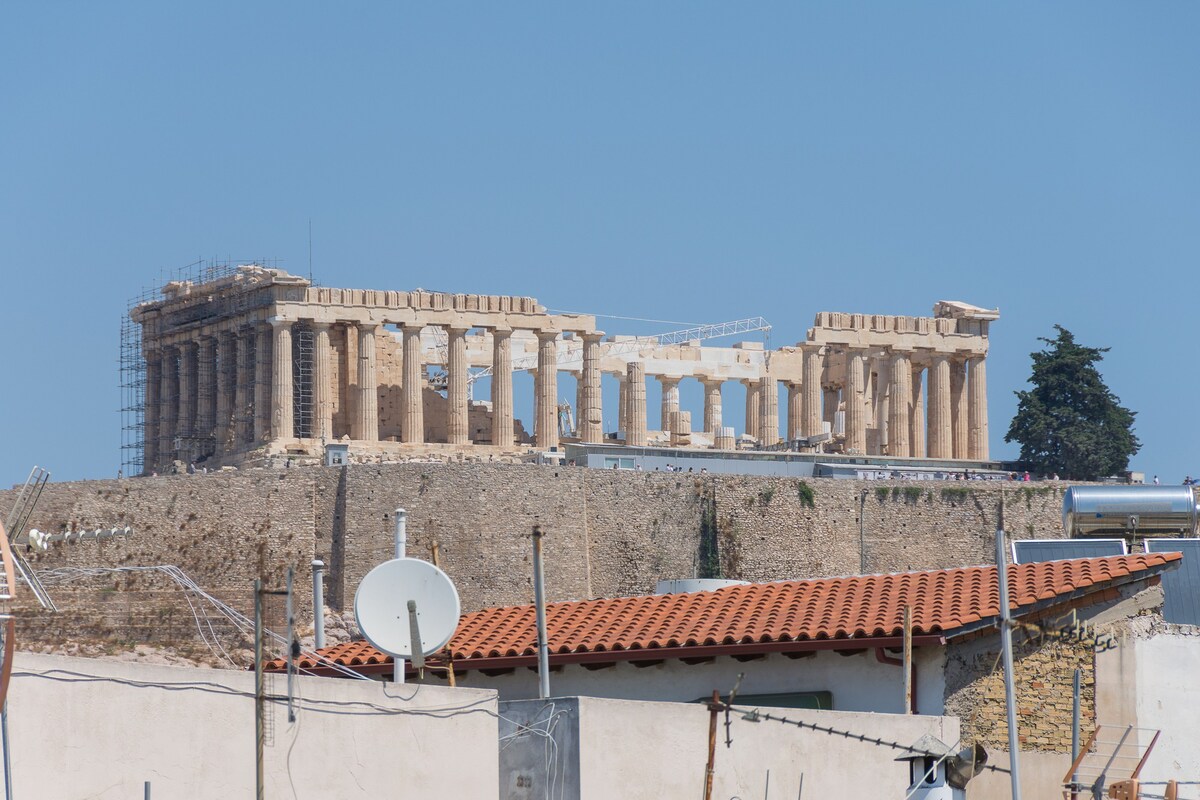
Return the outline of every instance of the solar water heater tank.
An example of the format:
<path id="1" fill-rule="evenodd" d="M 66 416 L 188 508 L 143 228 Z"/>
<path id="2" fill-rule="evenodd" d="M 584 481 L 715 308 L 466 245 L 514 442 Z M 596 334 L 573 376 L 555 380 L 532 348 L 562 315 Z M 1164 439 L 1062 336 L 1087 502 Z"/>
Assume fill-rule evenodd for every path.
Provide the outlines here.
<path id="1" fill-rule="evenodd" d="M 1196 535 L 1198 512 L 1196 498 L 1190 486 L 1151 486 L 1130 485 L 1126 486 L 1072 486 L 1067 489 L 1063 499 L 1063 529 L 1068 538 L 1094 536 L 1167 534 L 1188 537 Z"/>

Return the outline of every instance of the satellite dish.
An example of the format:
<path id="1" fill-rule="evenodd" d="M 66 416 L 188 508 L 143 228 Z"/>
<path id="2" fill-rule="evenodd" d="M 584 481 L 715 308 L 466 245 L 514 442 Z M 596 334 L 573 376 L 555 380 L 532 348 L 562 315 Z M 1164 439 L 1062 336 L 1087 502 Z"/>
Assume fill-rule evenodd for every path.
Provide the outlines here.
<path id="1" fill-rule="evenodd" d="M 450 578 L 436 566 L 418 559 L 400 558 L 385 562 L 372 569 L 363 579 L 356 592 L 354 604 L 356 621 L 365 638 L 377 649 L 398 658 L 414 658 L 409 602 L 415 603 L 415 616 L 418 622 L 421 656 L 432 654 L 442 649 L 449 641 L 457 627 L 460 614 L 460 603 L 458 594 Z"/>

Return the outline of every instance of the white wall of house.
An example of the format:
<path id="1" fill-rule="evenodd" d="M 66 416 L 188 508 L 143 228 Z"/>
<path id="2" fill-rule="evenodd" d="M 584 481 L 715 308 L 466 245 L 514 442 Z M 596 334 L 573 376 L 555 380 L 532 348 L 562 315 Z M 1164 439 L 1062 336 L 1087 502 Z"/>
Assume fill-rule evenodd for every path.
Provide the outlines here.
<path id="1" fill-rule="evenodd" d="M 521 718 L 537 732 L 508 736 L 500 757 L 501 800 L 543 800 L 547 795 L 564 800 L 653 800 L 702 797 L 707 758 L 710 712 L 702 705 L 630 701 L 582 697 L 508 702 L 501 703 L 502 715 Z M 894 761 L 904 750 L 778 722 L 751 722 L 733 713 L 727 735 L 723 714 L 718 715 L 712 798 L 790 798 L 802 796 L 818 798 L 903 798 L 909 780 L 908 763 Z M 951 744 L 959 739 L 959 724 L 956 718 L 846 712 L 788 710 L 781 712 L 786 718 L 909 746 L 927 733 Z"/>
<path id="2" fill-rule="evenodd" d="M 14 796 L 24 798 L 141 798 L 145 781 L 150 781 L 153 798 L 253 797 L 255 782 L 255 720 L 252 672 L 158 666 L 18 653 L 8 698 Z M 288 724 L 285 706 L 274 706 L 273 744 L 265 749 L 267 797 L 299 797 L 394 797 L 402 785 L 406 797 L 497 798 L 497 696 L 488 691 L 318 678 L 297 678 L 297 685 L 305 706 L 296 724 Z M 269 686 L 272 693 L 286 693 L 286 678 L 276 675 Z"/>
<path id="3" fill-rule="evenodd" d="M 653 701 L 687 702 L 710 697 L 714 688 L 726 695 L 737 682 L 739 673 L 745 673 L 739 691 L 746 694 L 821 691 L 832 692 L 833 710 L 898 713 L 903 710 L 903 668 L 879 662 L 872 648 L 861 654 L 843 656 L 831 651 L 818 651 L 810 657 L 792 659 L 780 654 L 771 654 L 761 659 L 743 662 L 730 657 L 718 657 L 709 662 L 690 665 L 673 658 L 653 666 L 641 667 L 625 662 L 595 670 L 572 664 L 550 674 L 551 694 L 558 697 L 581 696 Z M 918 711 L 923 714 L 942 714 L 944 694 L 944 651 L 940 648 L 919 648 L 914 651 L 917 664 L 917 689 Z M 488 676 L 474 670 L 459 676 L 458 685 L 497 690 L 503 700 L 537 698 L 539 680 L 534 670 L 523 668 L 509 674 Z"/>
<path id="4" fill-rule="evenodd" d="M 1200 629 L 1192 626 L 1173 626 L 1180 633 L 1159 633 L 1148 638 L 1135 638 L 1132 642 L 1137 663 L 1136 706 L 1138 726 L 1161 729 L 1162 733 L 1141 775 L 1146 781 L 1200 781 L 1200 730 L 1197 726 L 1197 711 L 1200 707 Z"/>

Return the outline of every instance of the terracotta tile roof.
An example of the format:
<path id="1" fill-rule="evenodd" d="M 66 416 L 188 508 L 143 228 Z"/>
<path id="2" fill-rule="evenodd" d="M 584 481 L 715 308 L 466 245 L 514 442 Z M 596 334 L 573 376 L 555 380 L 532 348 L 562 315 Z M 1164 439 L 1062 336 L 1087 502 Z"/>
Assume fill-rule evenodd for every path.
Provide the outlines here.
<path id="1" fill-rule="evenodd" d="M 955 633 L 962 634 L 1000 613 L 995 566 L 892 574 L 798 580 L 727 587 L 715 591 L 553 603 L 547 605 L 547 626 L 552 662 L 609 661 L 714 655 L 717 647 L 746 652 L 890 646 L 902 635 L 903 607 L 911 604 L 914 637 L 929 645 Z M 1181 557 L 1175 552 L 1009 565 L 1010 605 L 1021 615 L 1093 593 L 1117 583 L 1150 578 Z M 449 645 L 456 669 L 491 668 L 536 658 L 535 610 L 532 605 L 485 609 L 464 615 Z M 328 647 L 322 654 L 345 666 L 390 665 L 392 660 L 363 641 Z M 299 665 L 306 669 L 318 666 L 308 657 Z M 283 668 L 279 660 L 267 668 Z"/>

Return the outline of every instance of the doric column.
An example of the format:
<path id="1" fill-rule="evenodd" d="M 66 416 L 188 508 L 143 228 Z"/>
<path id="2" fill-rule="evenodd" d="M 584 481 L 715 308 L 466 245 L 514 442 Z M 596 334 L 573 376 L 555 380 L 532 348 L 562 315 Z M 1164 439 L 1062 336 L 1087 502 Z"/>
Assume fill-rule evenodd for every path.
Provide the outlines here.
<path id="1" fill-rule="evenodd" d="M 330 338 L 330 324 L 326 322 L 313 322 L 313 368 L 312 387 L 314 411 L 312 437 L 326 443 L 333 440 L 333 384 L 334 376 Z"/>
<path id="2" fill-rule="evenodd" d="M 661 388 L 661 407 L 660 418 L 661 430 L 668 433 L 672 432 L 672 414 L 679 411 L 679 388 L 680 378 L 671 376 L 656 376 Z"/>
<path id="3" fill-rule="evenodd" d="M 255 341 L 251 396 L 253 405 L 252 416 L 252 442 L 257 445 L 271 440 L 274 408 L 272 402 L 274 387 L 273 365 L 276 358 L 274 327 L 268 323 L 258 327 Z M 290 366 L 292 362 L 292 356 L 290 348 L 283 357 Z"/>
<path id="4" fill-rule="evenodd" d="M 875 379 L 873 383 L 874 409 L 874 424 L 877 432 L 876 441 L 877 447 L 873 454 L 888 454 L 891 394 L 891 361 L 889 356 L 885 355 L 882 359 L 874 362 Z M 869 363 L 868 370 L 872 369 Z"/>
<path id="5" fill-rule="evenodd" d="M 618 431 L 623 432 L 627 434 L 629 427 L 629 407 L 628 384 L 628 365 L 626 365 L 626 372 L 618 375 L 619 393 Z"/>
<path id="6" fill-rule="evenodd" d="M 378 324 L 370 322 L 363 322 L 358 324 L 357 352 L 357 400 L 353 435 L 357 440 L 372 442 L 379 440 L 378 392 L 375 335 Z M 417 421 L 415 427 L 418 433 L 422 433 L 420 396 L 421 382 L 419 328 L 415 332 L 416 347 L 417 353 L 415 375 L 410 378 L 409 349 L 409 329 L 404 329 L 403 396 L 402 432 L 404 441 L 408 441 L 410 385 L 416 385 L 417 409 Z"/>
<path id="7" fill-rule="evenodd" d="M 456 327 L 447 327 L 446 332 L 448 339 L 447 374 L 447 442 L 452 445 L 465 445 L 469 443 L 468 396 L 468 374 L 466 350 L 466 328 Z"/>
<path id="8" fill-rule="evenodd" d="M 159 349 L 145 351 L 146 377 L 144 402 L 143 431 L 143 474 L 148 474 L 159 465 L 159 438 L 161 407 L 162 353 Z"/>
<path id="9" fill-rule="evenodd" d="M 401 400 L 403 408 L 400 430 L 401 439 L 409 444 L 425 444 L 425 365 L 421 361 L 421 330 L 424 325 L 404 325 L 401 329 L 403 338 L 404 360 L 404 384 L 401 388 Z"/>
<path id="10" fill-rule="evenodd" d="M 294 439 L 294 395 L 292 353 L 292 321 L 277 316 L 270 319 L 273 332 L 271 399 L 271 437 L 275 442 Z"/>
<path id="11" fill-rule="evenodd" d="M 216 356 L 217 356 L 215 429 L 216 453 L 221 454 L 237 448 L 231 447 L 230 436 L 234 404 L 234 395 L 237 376 L 236 347 L 235 338 L 233 331 L 221 331 L 217 336 Z"/>
<path id="12" fill-rule="evenodd" d="M 845 388 L 845 444 L 847 452 L 859 454 L 866 454 L 865 379 L 864 371 L 866 359 L 862 350 L 850 349 L 847 353 L 846 365 L 847 373 Z"/>
<path id="13" fill-rule="evenodd" d="M 721 434 L 723 409 L 721 392 L 723 381 L 716 378 L 701 378 L 704 391 L 704 431 L 715 439 Z"/>
<path id="14" fill-rule="evenodd" d="M 950 374 L 951 409 L 952 427 L 952 447 L 953 457 L 957 459 L 966 459 L 968 455 L 968 438 L 969 429 L 966 386 L 967 374 L 967 365 L 966 360 L 958 357 L 952 357 L 949 362 Z"/>
<path id="15" fill-rule="evenodd" d="M 641 362 L 632 362 L 627 365 L 627 380 L 628 428 L 626 432 L 626 444 L 633 446 L 645 446 L 647 442 L 647 421 L 645 371 L 645 365 Z"/>
<path id="16" fill-rule="evenodd" d="M 578 416 L 577 426 L 580 439 L 585 443 L 599 443 L 603 441 L 602 404 L 600 361 L 600 343 L 604 334 L 598 333 L 583 333 L 583 371 L 581 377 L 583 391 Z"/>
<path id="17" fill-rule="evenodd" d="M 989 441 L 985 357 L 977 355 L 970 359 L 968 392 L 969 418 L 968 457 L 974 460 L 987 460 L 989 456 Z"/>
<path id="18" fill-rule="evenodd" d="M 803 403 L 804 392 L 802 383 L 791 381 L 786 383 L 788 394 L 787 417 L 787 437 L 789 441 L 794 441 L 802 437 Z"/>
<path id="19" fill-rule="evenodd" d="M 171 346 L 162 348 L 162 362 L 160 388 L 160 405 L 161 409 L 159 435 L 159 455 L 161 464 L 166 464 L 176 459 L 175 446 L 175 439 L 177 435 L 178 408 L 179 352 L 177 348 Z"/>
<path id="20" fill-rule="evenodd" d="M 759 379 L 759 406 L 760 410 L 759 437 L 760 444 L 766 446 L 776 445 L 779 441 L 778 394 L 778 384 L 775 378 L 764 376 Z"/>
<path id="21" fill-rule="evenodd" d="M 193 454 L 190 442 L 186 441 L 194 435 L 196 424 L 196 381 L 198 345 L 193 341 L 181 343 L 180 348 L 177 433 L 183 440 L 183 449 L 189 461 Z"/>
<path id="22" fill-rule="evenodd" d="M 910 415 L 910 451 L 911 457 L 926 458 L 925 407 L 925 394 L 923 378 L 924 368 L 918 365 L 914 365 L 911 378 L 912 388 L 912 403 Z"/>
<path id="23" fill-rule="evenodd" d="M 200 437 L 215 438 L 216 366 L 216 338 L 212 336 L 203 336 L 199 343 L 197 370 L 197 406 L 195 435 Z M 207 456 L 213 451 L 206 446 L 201 455 Z"/>
<path id="24" fill-rule="evenodd" d="M 760 439 L 761 410 L 760 406 L 761 388 L 758 380 L 747 380 L 740 381 L 746 388 L 745 419 L 745 431 L 746 435 L 756 440 Z"/>
<path id="25" fill-rule="evenodd" d="M 558 333 L 553 331 L 538 331 L 538 371 L 535 379 L 536 405 L 535 439 L 538 448 L 545 450 L 559 446 L 557 398 L 557 339 Z"/>
<path id="26" fill-rule="evenodd" d="M 927 428 L 929 458 L 946 459 L 953 458 L 952 424 L 951 416 L 950 359 L 948 355 L 934 353 L 929 371 L 928 421 Z"/>
<path id="27" fill-rule="evenodd" d="M 910 409 L 912 402 L 912 366 L 909 353 L 905 351 L 893 351 L 891 362 L 891 381 L 889 407 L 888 435 L 888 455 L 903 458 L 910 457 L 911 426 Z"/>
<path id="28" fill-rule="evenodd" d="M 822 418 L 822 422 L 828 422 L 832 428 L 836 417 L 836 413 L 839 409 L 840 399 L 840 393 L 837 388 L 827 387 L 822 389 L 823 404 Z"/>
<path id="29" fill-rule="evenodd" d="M 821 409 L 821 385 L 822 359 L 819 346 L 802 346 L 803 360 L 803 371 L 801 388 L 802 399 L 800 434 L 807 437 L 816 436 L 823 433 Z"/>
<path id="30" fill-rule="evenodd" d="M 493 345 L 493 371 L 491 384 L 492 414 L 492 443 L 497 446 L 507 448 L 513 445 L 514 424 L 511 343 L 511 330 L 496 329 L 492 331 Z"/>
<path id="31" fill-rule="evenodd" d="M 241 450 L 251 440 L 253 425 L 254 354 L 256 333 L 249 327 L 243 327 L 238 330 L 236 338 L 236 363 L 234 425 L 234 450 Z"/>

